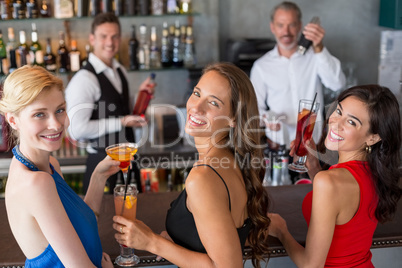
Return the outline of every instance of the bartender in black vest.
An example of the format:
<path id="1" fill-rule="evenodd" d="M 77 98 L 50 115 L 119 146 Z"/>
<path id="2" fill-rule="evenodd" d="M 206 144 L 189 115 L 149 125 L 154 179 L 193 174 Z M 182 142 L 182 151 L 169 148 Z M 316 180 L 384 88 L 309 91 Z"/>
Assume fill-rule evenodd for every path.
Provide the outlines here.
<path id="1" fill-rule="evenodd" d="M 75 140 L 82 140 L 89 141 L 87 146 L 88 156 L 83 186 L 85 193 L 88 187 L 91 175 L 98 162 L 106 157 L 105 148 L 111 144 L 127 142 L 134 142 L 134 136 L 133 127 L 142 127 L 147 124 L 146 120 L 139 116 L 131 115 L 129 92 L 126 69 L 115 58 L 121 42 L 121 27 L 118 18 L 112 13 L 101 13 L 96 16 L 92 23 L 89 41 L 94 51 L 89 54 L 88 63 L 79 71 L 73 77 L 68 84 L 66 91 L 66 97 L 68 113 L 70 120 L 69 135 Z M 154 93 L 154 84 L 150 84 L 149 77 L 140 86 L 139 90 L 146 89 L 152 94 Z M 117 174 L 108 180 L 109 187 L 111 194 L 116 183 Z M 137 168 L 136 179 L 139 179 L 139 173 Z"/>

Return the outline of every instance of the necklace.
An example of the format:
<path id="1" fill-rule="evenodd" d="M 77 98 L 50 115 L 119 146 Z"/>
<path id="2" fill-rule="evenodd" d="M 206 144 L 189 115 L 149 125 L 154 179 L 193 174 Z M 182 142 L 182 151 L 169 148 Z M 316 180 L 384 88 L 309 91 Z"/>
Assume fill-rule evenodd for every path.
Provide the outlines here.
<path id="1" fill-rule="evenodd" d="M 30 170 L 35 171 L 39 171 L 38 167 L 30 160 L 28 158 L 23 155 L 19 149 L 19 145 L 16 145 L 12 150 L 13 153 L 16 159 L 29 168 Z"/>

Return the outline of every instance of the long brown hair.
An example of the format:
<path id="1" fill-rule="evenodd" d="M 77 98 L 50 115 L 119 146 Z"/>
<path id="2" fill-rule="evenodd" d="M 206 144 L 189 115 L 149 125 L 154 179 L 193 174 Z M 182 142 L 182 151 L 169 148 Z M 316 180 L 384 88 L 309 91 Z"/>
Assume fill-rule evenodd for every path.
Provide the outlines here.
<path id="1" fill-rule="evenodd" d="M 255 267 L 261 267 L 259 262 L 263 259 L 263 255 L 268 253 L 268 234 L 267 229 L 270 223 L 270 219 L 267 216 L 269 201 L 268 195 L 262 185 L 262 179 L 260 175 L 263 168 L 263 157 L 262 148 L 260 144 L 261 132 L 259 132 L 259 115 L 257 105 L 257 101 L 254 89 L 247 75 L 241 69 L 230 63 L 215 63 L 205 68 L 204 73 L 214 71 L 226 78 L 229 83 L 231 90 L 231 115 L 235 120 L 236 124 L 227 135 L 231 149 L 235 156 L 236 161 L 241 170 L 248 198 L 247 203 L 247 209 L 252 225 L 248 238 L 252 252 L 252 262 Z M 251 163 L 260 163 L 258 166 Z"/>
<path id="2" fill-rule="evenodd" d="M 348 89 L 341 93 L 338 98 L 338 102 L 340 102 L 348 97 L 353 96 L 359 99 L 367 105 L 370 119 L 370 127 L 369 132 L 380 136 L 381 140 L 375 144 L 371 146 L 371 153 L 367 154 L 367 159 L 379 199 L 375 214 L 378 221 L 383 223 L 392 219 L 396 211 L 397 204 L 402 194 L 402 190 L 399 186 L 399 182 L 402 174 L 400 167 L 401 131 L 401 121 L 398 101 L 395 96 L 388 88 L 377 85 L 360 85 Z"/>

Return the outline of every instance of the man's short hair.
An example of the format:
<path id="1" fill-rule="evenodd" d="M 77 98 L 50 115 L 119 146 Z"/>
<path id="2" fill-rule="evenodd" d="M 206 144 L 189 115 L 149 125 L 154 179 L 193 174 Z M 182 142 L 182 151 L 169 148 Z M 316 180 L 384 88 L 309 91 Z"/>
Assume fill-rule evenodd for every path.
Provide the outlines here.
<path id="1" fill-rule="evenodd" d="M 95 17 L 92 23 L 91 28 L 91 34 L 94 34 L 97 27 L 105 23 L 114 23 L 118 25 L 119 31 L 121 34 L 121 28 L 120 23 L 118 17 L 113 13 L 110 12 L 106 13 L 100 13 L 97 15 Z"/>
<path id="2" fill-rule="evenodd" d="M 301 23 L 302 15 L 301 11 L 297 4 L 292 2 L 286 1 L 283 2 L 275 6 L 271 12 L 271 22 L 273 22 L 275 13 L 279 9 L 288 10 L 292 10 L 296 11 L 297 15 L 298 18 Z"/>

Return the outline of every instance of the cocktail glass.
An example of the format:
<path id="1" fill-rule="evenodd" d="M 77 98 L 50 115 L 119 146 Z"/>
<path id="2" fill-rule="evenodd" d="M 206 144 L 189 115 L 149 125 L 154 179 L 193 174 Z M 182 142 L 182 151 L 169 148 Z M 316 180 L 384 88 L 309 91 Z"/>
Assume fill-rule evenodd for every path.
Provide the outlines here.
<path id="1" fill-rule="evenodd" d="M 115 187 L 114 192 L 114 199 L 115 209 L 116 215 L 120 215 L 127 219 L 132 220 L 136 220 L 137 200 L 137 196 L 138 192 L 135 186 L 128 186 L 120 185 Z M 120 266 L 126 267 L 130 267 L 138 264 L 140 260 L 139 257 L 134 254 L 134 249 L 128 247 L 120 244 L 120 254 L 115 260 L 116 264 Z"/>
<path id="2" fill-rule="evenodd" d="M 138 150 L 138 145 L 134 143 L 120 143 L 118 144 L 114 144 L 109 146 L 105 149 L 107 154 L 114 160 L 120 161 L 120 165 L 119 166 L 123 174 L 124 181 L 127 186 L 127 177 L 128 169 L 130 165 L 131 161 Z"/>
<path id="3" fill-rule="evenodd" d="M 296 134 L 295 145 L 296 150 L 293 159 L 293 163 L 288 166 L 289 169 L 296 172 L 303 173 L 309 171 L 305 165 L 306 160 L 308 151 L 305 145 L 306 141 L 311 139 L 315 124 L 318 110 L 319 110 L 319 103 L 308 100 L 303 99 L 299 101 L 298 118 Z"/>

